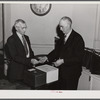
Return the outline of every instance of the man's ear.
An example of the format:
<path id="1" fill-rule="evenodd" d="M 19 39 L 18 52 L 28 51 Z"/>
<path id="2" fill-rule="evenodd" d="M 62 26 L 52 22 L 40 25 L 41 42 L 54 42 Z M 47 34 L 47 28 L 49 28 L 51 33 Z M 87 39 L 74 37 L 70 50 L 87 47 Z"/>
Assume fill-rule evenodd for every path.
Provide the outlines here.
<path id="1" fill-rule="evenodd" d="M 15 29 L 18 30 L 18 26 L 15 25 Z"/>

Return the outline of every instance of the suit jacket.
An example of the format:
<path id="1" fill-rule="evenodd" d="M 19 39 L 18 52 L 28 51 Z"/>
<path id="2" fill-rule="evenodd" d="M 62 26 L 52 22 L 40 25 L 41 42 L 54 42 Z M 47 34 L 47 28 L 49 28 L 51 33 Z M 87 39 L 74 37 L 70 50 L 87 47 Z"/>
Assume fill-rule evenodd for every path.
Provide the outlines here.
<path id="1" fill-rule="evenodd" d="M 23 72 L 24 74 L 24 70 L 28 69 L 31 65 L 31 58 L 35 57 L 34 56 L 34 53 L 31 48 L 30 43 L 29 37 L 25 35 L 25 38 L 28 44 L 30 53 L 30 57 L 28 58 L 26 58 L 25 50 L 23 45 L 21 41 L 15 32 L 14 34 L 7 39 L 7 44 L 6 42 L 7 51 L 6 49 L 7 53 L 9 50 L 9 57 L 11 61 L 10 62 L 8 66 L 8 74 L 7 74 L 9 79 L 12 80 L 16 80 L 23 79 L 23 74 L 24 76 Z"/>
<path id="2" fill-rule="evenodd" d="M 52 62 L 60 58 L 63 59 L 64 59 L 64 64 L 63 64 L 60 66 L 59 67 L 60 72 L 59 70 L 60 77 L 67 79 L 72 78 L 79 77 L 81 75 L 82 67 L 82 60 L 84 52 L 84 43 L 83 39 L 80 34 L 79 34 L 73 30 L 72 31 L 68 39 L 64 45 L 64 39 L 62 39 L 62 38 L 58 40 L 56 46 L 55 44 L 55 49 L 48 54 L 48 58 L 50 62 Z"/>

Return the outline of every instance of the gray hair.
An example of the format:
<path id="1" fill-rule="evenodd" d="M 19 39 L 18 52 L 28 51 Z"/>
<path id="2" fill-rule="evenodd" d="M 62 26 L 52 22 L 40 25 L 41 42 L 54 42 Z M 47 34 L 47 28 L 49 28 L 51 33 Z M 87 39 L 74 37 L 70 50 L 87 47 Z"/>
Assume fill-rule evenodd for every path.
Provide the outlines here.
<path id="1" fill-rule="evenodd" d="M 20 22 L 24 24 L 26 24 L 26 22 L 25 21 L 21 19 L 17 19 L 15 22 L 14 26 L 16 26 L 16 24 L 18 24 Z"/>
<path id="2" fill-rule="evenodd" d="M 72 25 L 72 21 L 70 17 L 65 16 L 63 17 L 62 17 L 60 21 L 62 20 L 66 21 L 66 20 L 70 22 Z"/>

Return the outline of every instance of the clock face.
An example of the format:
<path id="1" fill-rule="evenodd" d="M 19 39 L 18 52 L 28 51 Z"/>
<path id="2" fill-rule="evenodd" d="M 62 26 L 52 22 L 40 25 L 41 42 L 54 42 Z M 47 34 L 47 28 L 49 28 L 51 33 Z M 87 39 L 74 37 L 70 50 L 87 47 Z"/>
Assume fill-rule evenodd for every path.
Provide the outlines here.
<path id="1" fill-rule="evenodd" d="M 45 15 L 49 12 L 51 8 L 51 4 L 30 4 L 30 5 L 32 12 L 36 14 L 37 15 L 41 16 Z"/>

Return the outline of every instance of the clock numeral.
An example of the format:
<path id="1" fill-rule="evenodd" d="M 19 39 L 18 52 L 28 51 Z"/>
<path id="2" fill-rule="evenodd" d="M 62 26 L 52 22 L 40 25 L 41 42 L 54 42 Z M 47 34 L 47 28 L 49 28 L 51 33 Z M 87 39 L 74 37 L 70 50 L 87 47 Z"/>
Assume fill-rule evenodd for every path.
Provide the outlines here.
<path id="1" fill-rule="evenodd" d="M 34 13 L 37 15 L 41 16 L 45 15 L 49 12 L 51 8 L 51 4 L 30 4 L 31 9 L 33 12 Z"/>

